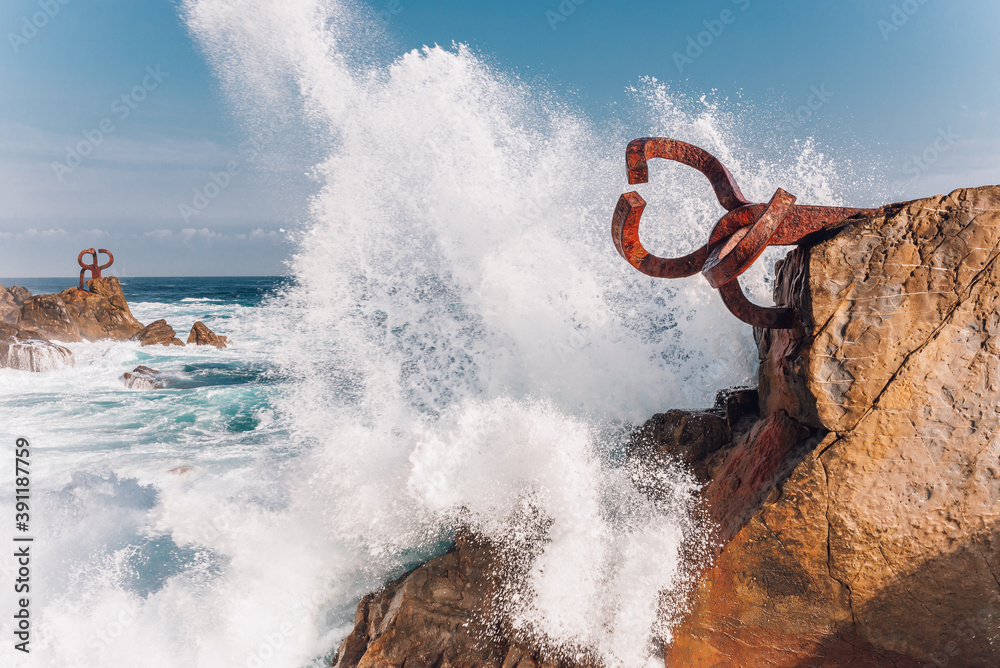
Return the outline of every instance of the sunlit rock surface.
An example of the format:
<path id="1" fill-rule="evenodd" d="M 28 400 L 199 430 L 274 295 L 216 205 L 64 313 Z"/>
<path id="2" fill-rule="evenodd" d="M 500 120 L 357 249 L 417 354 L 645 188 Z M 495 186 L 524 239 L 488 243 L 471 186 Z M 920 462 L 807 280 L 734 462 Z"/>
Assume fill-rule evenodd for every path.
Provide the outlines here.
<path id="1" fill-rule="evenodd" d="M 172 346 L 183 346 L 184 344 L 176 336 L 175 330 L 167 323 L 165 319 L 159 319 L 143 328 L 131 337 L 143 346 L 157 345 Z"/>
<path id="2" fill-rule="evenodd" d="M 730 541 L 698 590 L 693 613 L 679 631 L 666 663 L 672 666 L 1000 666 L 1000 359 L 1000 268 L 996 267 L 1000 237 L 1000 187 L 987 187 L 911 202 L 881 216 L 852 225 L 832 237 L 793 252 L 779 269 L 778 297 L 802 310 L 801 331 L 768 331 L 761 336 L 760 394 L 763 416 L 787 415 L 821 439 Z"/>
<path id="3" fill-rule="evenodd" d="M 226 348 L 228 340 L 226 336 L 221 336 L 215 333 L 200 321 L 194 323 L 187 339 L 187 344 L 204 345 L 210 345 L 219 348 Z"/>
<path id="4" fill-rule="evenodd" d="M 57 294 L 37 295 L 29 298 L 21 305 L 17 325 L 20 329 L 30 329 L 49 339 L 66 342 L 93 341 L 104 339 L 127 340 L 143 328 L 143 324 L 134 318 L 124 297 L 119 280 L 112 276 L 87 280 L 88 290 L 80 290 L 76 287 L 69 288 Z"/>
<path id="5" fill-rule="evenodd" d="M 632 436 L 630 459 L 689 468 L 702 483 L 703 509 L 712 522 L 717 556 L 689 601 L 690 611 L 665 649 L 665 664 L 677 667 L 1000 666 L 1000 386 L 1000 187 L 985 187 L 884 208 L 877 216 L 827 233 L 791 253 L 778 268 L 778 300 L 800 310 L 799 329 L 757 332 L 761 359 L 759 391 L 723 392 L 713 409 L 658 414 Z M 453 551 L 424 565 L 361 601 L 354 631 L 344 642 L 335 661 L 337 668 L 407 666 L 557 666 L 505 637 L 502 625 L 484 623 L 496 602 L 490 548 L 465 538 Z"/>

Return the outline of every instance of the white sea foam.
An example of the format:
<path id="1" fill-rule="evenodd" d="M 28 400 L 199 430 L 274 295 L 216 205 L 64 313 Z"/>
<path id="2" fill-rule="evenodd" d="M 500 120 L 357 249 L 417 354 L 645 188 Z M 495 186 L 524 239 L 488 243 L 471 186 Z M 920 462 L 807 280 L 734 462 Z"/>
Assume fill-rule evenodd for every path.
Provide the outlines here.
<path id="1" fill-rule="evenodd" d="M 461 522 L 531 557 L 511 561 L 509 611 L 518 627 L 570 651 L 590 650 L 611 666 L 659 665 L 650 641 L 668 639 L 673 618 L 663 602 L 688 585 L 681 553 L 699 547 L 700 529 L 691 512 L 692 483 L 680 472 L 646 472 L 617 464 L 628 427 L 665 408 L 707 405 L 718 388 L 753 382 L 755 353 L 749 329 L 731 317 L 703 280 L 659 281 L 642 276 L 617 256 L 609 238 L 610 214 L 625 184 L 624 145 L 635 135 L 666 135 L 699 144 L 722 158 L 751 199 L 766 200 L 778 185 L 810 202 L 834 203 L 843 186 L 832 163 L 808 142 L 760 156 L 744 116 L 727 103 L 685 98 L 652 79 L 641 81 L 627 97 L 627 117 L 607 124 L 589 119 L 550 93 L 490 68 L 466 46 L 427 48 L 401 55 L 362 53 L 379 39 L 363 13 L 331 0 L 185 0 L 184 13 L 249 133 L 262 132 L 290 118 L 327 153 L 314 170 L 319 188 L 293 264 L 297 283 L 265 308 L 232 313 L 215 302 L 186 302 L 170 315 L 227 312 L 237 346 L 230 351 L 162 350 L 157 359 L 226 355 L 263 360 L 281 370 L 272 412 L 259 408 L 254 441 L 223 434 L 233 390 L 176 391 L 151 404 L 148 393 L 133 393 L 112 420 L 149 420 L 144 446 L 115 457 L 110 446 L 59 467 L 43 515 L 50 541 L 37 572 L 48 573 L 38 609 L 41 665 L 158 666 L 302 666 L 326 653 L 348 632 L 358 598 L 437 549 Z M 686 168 L 654 164 L 651 184 L 639 188 L 649 204 L 643 242 L 666 256 L 686 253 L 701 243 L 721 211 L 703 177 Z M 114 384 L 122 366 L 148 362 L 133 345 L 77 345 L 78 364 L 52 393 L 64 398 L 86 383 L 96 365 L 116 368 L 96 384 Z M 770 272 L 759 264 L 746 278 L 753 298 L 766 303 Z M 636 478 L 656 475 L 665 495 L 656 501 L 636 492 Z M 104 422 L 82 417 L 68 404 L 63 420 L 79 420 L 81 434 Z M 194 462 L 194 472 L 171 476 L 167 467 Z M 160 318 L 167 304 L 133 309 Z M 40 411 L 27 426 L 45 432 Z M 183 418 L 205 427 L 177 428 Z M 106 629 L 120 615 L 113 639 Z"/>

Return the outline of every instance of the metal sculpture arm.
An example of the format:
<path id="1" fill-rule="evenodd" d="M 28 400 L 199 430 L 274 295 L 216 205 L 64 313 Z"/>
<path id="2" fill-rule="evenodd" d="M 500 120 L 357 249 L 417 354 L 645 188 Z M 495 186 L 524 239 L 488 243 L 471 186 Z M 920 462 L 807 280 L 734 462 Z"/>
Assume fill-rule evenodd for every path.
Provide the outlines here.
<path id="1" fill-rule="evenodd" d="M 811 233 L 841 224 L 845 219 L 857 215 L 872 215 L 875 209 L 795 205 L 796 197 L 779 188 L 767 204 L 754 204 L 745 199 L 730 173 L 719 160 L 703 149 L 680 141 L 664 138 L 642 138 L 630 142 L 625 152 L 629 184 L 648 183 L 648 158 L 662 158 L 677 161 L 695 168 L 708 178 L 719 201 L 728 211 L 712 230 L 708 243 L 692 253 L 679 258 L 664 258 L 653 255 L 643 247 L 639 239 L 638 228 L 647 202 L 635 191 L 620 196 L 612 220 L 612 236 L 616 249 L 630 264 L 641 272 L 654 277 L 677 278 L 689 276 L 701 271 L 711 285 L 719 290 L 727 307 L 737 318 L 754 326 L 766 328 L 790 328 L 795 321 L 794 312 L 786 307 L 762 307 L 749 302 L 736 279 L 753 264 L 768 245 L 794 245 Z"/>
<path id="2" fill-rule="evenodd" d="M 110 250 L 90 248 L 80 252 L 78 256 L 78 263 L 81 267 L 80 275 L 79 290 L 86 290 L 85 274 L 89 269 L 92 274 L 92 278 L 101 278 L 103 269 L 109 268 L 114 263 L 114 257 Z M 99 264 L 99 254 L 106 254 L 110 259 L 103 265 Z M 90 264 L 84 264 L 83 257 L 88 254 L 92 256 Z"/>

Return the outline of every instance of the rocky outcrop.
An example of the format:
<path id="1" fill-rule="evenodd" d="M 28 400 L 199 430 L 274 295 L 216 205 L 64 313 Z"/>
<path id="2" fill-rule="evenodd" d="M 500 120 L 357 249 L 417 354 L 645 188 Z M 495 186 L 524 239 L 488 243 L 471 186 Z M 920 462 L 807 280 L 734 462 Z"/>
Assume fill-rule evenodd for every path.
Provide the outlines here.
<path id="1" fill-rule="evenodd" d="M 102 339 L 127 340 L 143 328 L 142 324 L 133 317 L 123 294 L 119 280 L 115 276 L 87 280 L 89 292 L 73 287 L 56 294 L 36 295 L 25 300 L 21 306 L 17 323 L 18 328 L 32 330 L 47 338 L 65 342 L 94 341 Z"/>
<path id="2" fill-rule="evenodd" d="M 761 361 L 758 391 L 723 392 L 713 409 L 669 412 L 656 416 L 633 435 L 628 456 L 646 461 L 683 462 L 701 479 L 704 510 L 715 526 L 716 559 L 705 572 L 665 653 L 666 666 L 703 668 L 729 666 L 788 668 L 851 666 L 898 668 L 1000 666 L 1000 383 L 1000 187 L 987 187 L 886 207 L 871 219 L 857 219 L 791 252 L 777 269 L 777 301 L 796 307 L 801 321 L 796 329 L 756 331 Z M 457 620 L 471 620 L 492 593 L 487 584 L 490 562 L 478 563 L 462 545 L 362 601 L 355 630 L 341 649 L 338 666 L 517 666 L 499 634 L 499 643 L 472 646 L 455 631 Z"/>
<path id="3" fill-rule="evenodd" d="M 5 287 L 0 284 L 0 323 L 16 325 L 20 311 L 21 306 L 31 295 L 30 291 L 22 286 L 17 286 Z"/>
<path id="4" fill-rule="evenodd" d="M 204 345 L 210 345 L 219 348 L 226 348 L 228 340 L 226 336 L 219 336 L 200 321 L 197 321 L 193 326 L 190 332 L 187 340 L 187 344 Z"/>
<path id="5" fill-rule="evenodd" d="M 167 323 L 165 319 L 159 319 L 143 328 L 132 337 L 132 340 L 137 341 L 143 346 L 158 345 L 170 346 L 171 345 L 181 346 L 185 345 L 176 336 L 175 330 Z"/>
<path id="6" fill-rule="evenodd" d="M 821 441 L 807 450 L 790 474 L 749 517 L 700 584 L 692 610 L 668 654 L 668 666 L 1000 666 L 1000 411 L 1000 206 L 1000 187 L 965 190 L 900 206 L 791 253 L 778 270 L 778 297 L 801 310 L 800 329 L 761 333 L 760 399 L 765 420 L 781 414 Z"/>
<path id="7" fill-rule="evenodd" d="M 65 347 L 52 343 L 37 333 L 26 330 L 19 330 L 11 325 L 0 323 L 0 368 L 6 368 L 25 371 L 38 372 L 60 369 L 73 366 L 75 362 L 72 352 Z"/>
<path id="8" fill-rule="evenodd" d="M 342 643 L 333 664 L 337 668 L 474 667 L 483 668 L 596 668 L 596 664 L 544 657 L 508 629 L 496 607 L 501 597 L 501 582 L 496 579 L 498 553 L 497 548 L 461 530 L 451 551 L 405 574 L 376 593 L 366 596 L 358 606 L 354 629 Z"/>
<path id="9" fill-rule="evenodd" d="M 156 389 L 160 389 L 164 386 L 162 381 L 159 377 L 160 371 L 141 365 L 131 371 L 123 374 L 120 378 L 126 388 L 142 390 Z"/>

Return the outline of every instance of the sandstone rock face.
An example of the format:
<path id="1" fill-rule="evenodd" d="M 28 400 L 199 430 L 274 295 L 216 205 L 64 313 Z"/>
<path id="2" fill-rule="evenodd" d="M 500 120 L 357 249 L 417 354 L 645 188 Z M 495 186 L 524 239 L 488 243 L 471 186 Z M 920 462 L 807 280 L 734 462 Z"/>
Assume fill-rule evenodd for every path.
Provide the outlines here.
<path id="1" fill-rule="evenodd" d="M 24 330 L 5 324 L 0 324 L 0 368 L 7 368 L 24 371 L 39 372 L 60 369 L 73 366 L 75 362 L 72 352 L 66 348 L 50 342 L 35 332 Z"/>
<path id="2" fill-rule="evenodd" d="M 669 666 L 1000 666 L 1000 375 L 1000 187 L 987 187 L 911 202 L 852 225 L 810 247 L 797 249 L 779 266 L 778 297 L 800 309 L 803 327 L 796 331 L 768 331 L 761 334 L 760 402 L 764 420 L 779 415 L 821 439 L 732 539 L 698 588 L 693 613 L 680 629 L 666 659 Z"/>
<path id="3" fill-rule="evenodd" d="M 158 377 L 160 371 L 141 365 L 136 367 L 133 371 L 124 374 L 119 378 L 127 388 L 140 390 L 159 389 L 163 387 L 163 383 Z"/>
<path id="4" fill-rule="evenodd" d="M 159 345 L 169 346 L 172 345 L 181 346 L 185 345 L 176 337 L 176 331 L 168 324 L 165 319 L 160 319 L 143 328 L 134 335 L 132 339 L 139 342 L 142 346 Z"/>
<path id="5" fill-rule="evenodd" d="M 211 345 L 220 348 L 226 348 L 228 340 L 226 336 L 219 336 L 200 321 L 197 321 L 193 326 L 190 332 L 187 340 L 187 344 L 205 345 Z"/>
<path id="6" fill-rule="evenodd" d="M 494 579 L 496 552 L 493 547 L 460 531 L 453 549 L 404 575 L 375 594 L 366 596 L 358 606 L 354 630 L 342 643 L 333 664 L 336 668 L 537 668 L 597 668 L 592 663 L 568 663 L 564 660 L 542 658 L 539 652 L 514 639 L 495 612 L 499 584 Z"/>
<path id="7" fill-rule="evenodd" d="M 39 295 L 27 299 L 21 306 L 17 324 L 19 328 L 33 330 L 50 339 L 69 342 L 98 340 L 103 339 L 126 340 L 144 327 L 132 315 L 121 289 L 120 281 L 115 276 L 88 280 L 89 291 L 82 291 L 74 287 L 57 294 Z"/>

